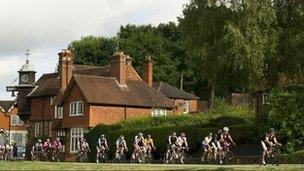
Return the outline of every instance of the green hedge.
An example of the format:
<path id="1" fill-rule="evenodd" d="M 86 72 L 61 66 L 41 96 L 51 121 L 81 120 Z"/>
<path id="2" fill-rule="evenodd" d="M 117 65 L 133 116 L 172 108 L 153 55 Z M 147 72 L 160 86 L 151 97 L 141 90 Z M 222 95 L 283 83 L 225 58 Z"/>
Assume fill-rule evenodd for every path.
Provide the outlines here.
<path id="1" fill-rule="evenodd" d="M 198 126 L 192 125 L 187 126 L 180 126 L 160 127 L 147 129 L 143 130 L 141 129 L 125 130 L 111 131 L 106 134 L 108 140 L 109 148 L 110 148 L 109 155 L 112 159 L 114 152 L 115 148 L 114 144 L 117 139 L 120 135 L 124 135 L 129 149 L 128 156 L 133 150 L 132 141 L 134 137 L 138 132 L 142 132 L 146 135 L 151 134 L 155 142 L 156 150 L 153 155 L 157 158 L 162 157 L 165 150 L 166 140 L 169 134 L 173 131 L 178 133 L 185 132 L 187 137 L 190 148 L 190 154 L 202 149 L 200 149 L 200 144 L 203 138 L 210 132 L 216 132 L 218 129 L 218 127 L 203 128 Z M 247 125 L 237 125 L 229 126 L 231 134 L 234 138 L 237 144 L 246 144 L 253 143 L 257 142 L 258 129 L 253 125 Z M 95 145 L 99 135 L 105 131 L 101 129 L 105 126 L 100 126 L 99 129 L 94 129 L 85 135 L 88 140 L 92 151 L 90 155 L 90 158 L 93 162 L 95 159 L 96 150 Z"/>

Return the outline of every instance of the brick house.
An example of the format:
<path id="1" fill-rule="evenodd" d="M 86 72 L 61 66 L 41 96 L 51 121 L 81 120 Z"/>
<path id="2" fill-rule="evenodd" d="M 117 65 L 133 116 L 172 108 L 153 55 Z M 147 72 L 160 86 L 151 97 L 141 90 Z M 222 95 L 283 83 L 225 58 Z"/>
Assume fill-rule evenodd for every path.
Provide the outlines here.
<path id="1" fill-rule="evenodd" d="M 51 73 L 42 75 L 35 83 L 35 88 L 27 95 L 27 99 L 30 103 L 31 115 L 28 121 L 29 125 L 29 140 L 33 143 L 36 138 L 43 137 L 55 137 L 59 136 L 63 137 L 64 151 L 62 155 L 67 160 L 72 160 L 76 151 L 76 147 L 77 139 L 93 127 L 101 123 L 106 124 L 111 124 L 129 118 L 147 116 L 158 116 L 183 113 L 180 109 L 176 110 L 175 106 L 178 100 L 184 101 L 189 100 L 189 112 L 197 110 L 195 100 L 199 98 L 181 90 L 183 97 L 179 96 L 169 97 L 163 90 L 163 85 L 159 86 L 157 89 L 153 88 L 153 61 L 148 57 L 143 63 L 143 74 L 142 79 L 132 66 L 132 58 L 122 53 L 115 53 L 110 59 L 110 65 L 101 67 L 77 65 L 73 65 L 73 54 L 68 50 L 64 50 L 57 55 L 59 55 L 59 60 L 58 73 Z M 161 83 L 175 92 L 181 91 L 163 83 Z"/>
<path id="2" fill-rule="evenodd" d="M 25 147 L 27 142 L 27 129 L 25 126 L 24 122 L 20 120 L 19 116 L 17 115 L 18 111 L 15 104 L 15 101 L 0 101 L 0 144 L 2 144 L 6 141 L 17 143 L 18 146 L 22 146 Z"/>
<path id="3" fill-rule="evenodd" d="M 163 94 L 170 99 L 173 103 L 175 107 L 174 111 L 172 112 L 179 114 L 195 113 L 199 111 L 198 108 L 198 101 L 200 98 L 192 94 L 176 88 L 166 83 L 162 82 L 154 82 L 153 85 L 154 88 L 159 92 Z"/>

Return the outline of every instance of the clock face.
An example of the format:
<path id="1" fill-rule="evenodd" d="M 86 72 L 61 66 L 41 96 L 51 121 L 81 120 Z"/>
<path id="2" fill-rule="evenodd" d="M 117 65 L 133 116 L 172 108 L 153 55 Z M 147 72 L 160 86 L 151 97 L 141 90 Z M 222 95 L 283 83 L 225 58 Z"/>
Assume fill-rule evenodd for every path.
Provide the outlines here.
<path id="1" fill-rule="evenodd" d="M 24 75 L 21 77 L 21 81 L 24 83 L 27 83 L 29 80 L 29 76 L 28 75 Z"/>

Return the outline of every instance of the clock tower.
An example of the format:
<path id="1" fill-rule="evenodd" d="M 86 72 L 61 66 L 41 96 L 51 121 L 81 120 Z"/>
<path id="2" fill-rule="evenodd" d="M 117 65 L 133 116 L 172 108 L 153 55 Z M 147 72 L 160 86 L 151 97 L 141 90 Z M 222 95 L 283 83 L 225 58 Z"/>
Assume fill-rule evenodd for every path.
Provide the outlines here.
<path id="1" fill-rule="evenodd" d="M 14 96 L 14 92 L 18 92 L 17 98 L 17 102 L 18 114 L 21 120 L 26 121 L 28 120 L 31 114 L 31 105 L 30 101 L 27 97 L 28 94 L 32 92 L 32 91 L 35 87 L 35 76 L 36 72 L 34 69 L 33 65 L 31 65 L 28 59 L 29 53 L 29 49 L 25 54 L 27 57 L 25 64 L 24 63 L 19 71 L 18 70 L 19 76 L 19 82 L 17 86 L 7 86 L 7 91 L 11 91 Z"/>

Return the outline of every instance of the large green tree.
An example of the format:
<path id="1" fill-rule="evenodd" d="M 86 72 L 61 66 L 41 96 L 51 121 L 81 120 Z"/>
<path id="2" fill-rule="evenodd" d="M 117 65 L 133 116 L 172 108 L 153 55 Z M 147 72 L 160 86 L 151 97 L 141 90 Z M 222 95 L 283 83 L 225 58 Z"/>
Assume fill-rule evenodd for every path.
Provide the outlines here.
<path id="1" fill-rule="evenodd" d="M 79 40 L 76 40 L 70 43 L 68 47 L 75 53 L 74 61 L 76 64 L 87 65 L 95 65 L 100 66 L 107 65 L 109 56 L 111 56 L 115 50 L 116 46 L 117 48 L 117 43 L 116 38 L 97 37 L 93 36 L 86 36 L 88 37 L 83 37 Z"/>

